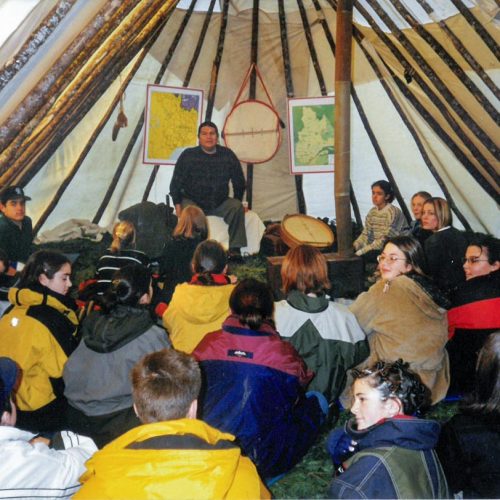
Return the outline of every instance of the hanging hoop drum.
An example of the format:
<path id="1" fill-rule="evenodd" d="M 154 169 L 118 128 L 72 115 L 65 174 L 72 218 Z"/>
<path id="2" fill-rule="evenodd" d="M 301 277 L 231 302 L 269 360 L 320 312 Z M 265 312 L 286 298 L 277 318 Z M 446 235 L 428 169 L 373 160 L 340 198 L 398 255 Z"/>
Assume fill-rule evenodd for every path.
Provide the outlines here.
<path id="1" fill-rule="evenodd" d="M 322 221 L 310 216 L 299 214 L 285 216 L 281 225 L 281 238 L 291 249 L 301 244 L 305 244 L 319 248 L 325 248 L 331 246 L 334 241 L 334 235 L 330 227 Z"/>
<path id="2" fill-rule="evenodd" d="M 270 160 L 277 152 L 281 143 L 281 135 L 280 120 L 274 109 L 264 102 L 253 100 L 239 102 L 227 117 L 223 129 L 223 136 L 225 143 L 236 155 L 240 161 L 254 164 L 263 163 Z"/>

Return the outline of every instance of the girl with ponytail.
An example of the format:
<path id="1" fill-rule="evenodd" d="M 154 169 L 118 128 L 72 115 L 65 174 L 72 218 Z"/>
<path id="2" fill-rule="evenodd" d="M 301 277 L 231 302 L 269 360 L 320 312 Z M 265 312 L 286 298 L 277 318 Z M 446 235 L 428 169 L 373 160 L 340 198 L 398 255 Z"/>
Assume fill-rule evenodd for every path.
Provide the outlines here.
<path id="1" fill-rule="evenodd" d="M 69 403 L 68 419 L 70 428 L 81 434 L 92 437 L 98 446 L 101 447 L 133 427 L 141 424 L 133 410 L 130 372 L 135 363 L 145 355 L 170 346 L 170 342 L 164 329 L 156 325 L 149 311 L 152 293 L 152 283 L 150 271 L 146 267 L 139 264 L 130 264 L 117 271 L 114 275 L 109 289 L 99 301 L 100 310 L 92 312 L 82 322 L 82 341 L 68 361 L 64 370 L 65 394 Z"/>

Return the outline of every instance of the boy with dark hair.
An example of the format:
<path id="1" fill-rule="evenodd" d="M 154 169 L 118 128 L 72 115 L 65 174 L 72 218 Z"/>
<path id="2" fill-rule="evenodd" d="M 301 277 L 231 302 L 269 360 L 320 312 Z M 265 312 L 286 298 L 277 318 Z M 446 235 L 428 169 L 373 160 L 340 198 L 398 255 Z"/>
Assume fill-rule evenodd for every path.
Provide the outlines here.
<path id="1" fill-rule="evenodd" d="M 87 463 L 87 472 L 80 478 L 85 484 L 75 498 L 198 498 L 270 498 L 269 493 L 260 480 L 255 467 L 249 459 L 243 456 L 232 435 L 223 433 L 196 419 L 197 399 L 201 384 L 200 370 L 194 358 L 169 348 L 146 356 L 133 368 L 132 377 L 134 407 L 139 418 L 145 424 L 131 430 L 106 446 Z"/>
<path id="2" fill-rule="evenodd" d="M 0 357 L 0 455 L 2 459 L 2 467 L 0 467 L 0 498 L 70 498 L 80 487 L 78 479 L 85 469 L 84 463 L 97 449 L 91 439 L 66 431 L 55 434 L 51 441 L 15 427 L 16 421 L 16 407 L 12 400 L 12 393 L 18 384 L 19 370 L 14 361 L 5 357 Z"/>
<path id="3" fill-rule="evenodd" d="M 32 221 L 26 214 L 26 202 L 32 199 L 25 195 L 23 189 L 18 186 L 9 186 L 0 194 L 0 210 L 2 213 L 0 216 L 0 248 L 5 251 L 12 265 L 18 262 L 25 263 L 32 252 L 33 233 L 32 228 Z"/>

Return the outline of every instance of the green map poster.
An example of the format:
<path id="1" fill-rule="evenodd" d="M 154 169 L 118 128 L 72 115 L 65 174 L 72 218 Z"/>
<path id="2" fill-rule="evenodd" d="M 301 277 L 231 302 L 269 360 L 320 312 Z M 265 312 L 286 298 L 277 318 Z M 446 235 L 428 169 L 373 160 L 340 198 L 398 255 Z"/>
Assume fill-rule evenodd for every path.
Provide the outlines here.
<path id="1" fill-rule="evenodd" d="M 148 85 L 145 125 L 145 133 L 143 162 L 157 164 L 175 164 L 177 159 L 184 149 L 197 145 L 197 128 L 201 122 L 203 98 L 203 91 L 199 90 L 155 85 Z"/>
<path id="2" fill-rule="evenodd" d="M 335 109 L 334 97 L 320 97 L 312 98 L 289 99 L 288 104 L 290 159 L 290 170 L 292 174 L 327 172 L 333 172 L 334 168 L 334 119 Z"/>

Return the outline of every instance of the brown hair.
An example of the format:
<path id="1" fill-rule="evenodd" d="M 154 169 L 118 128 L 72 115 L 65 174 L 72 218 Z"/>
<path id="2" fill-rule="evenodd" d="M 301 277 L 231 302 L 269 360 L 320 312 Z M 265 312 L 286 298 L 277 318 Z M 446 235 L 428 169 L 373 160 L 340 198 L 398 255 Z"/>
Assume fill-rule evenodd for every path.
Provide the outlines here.
<path id="1" fill-rule="evenodd" d="M 173 238 L 182 236 L 186 238 L 194 238 L 198 237 L 203 240 L 207 239 L 208 231 L 207 219 L 203 211 L 198 206 L 190 205 L 183 208 L 173 233 Z"/>
<path id="2" fill-rule="evenodd" d="M 116 253 L 135 243 L 136 232 L 135 227 L 133 223 L 129 221 L 122 221 L 114 225 L 112 237 L 113 237 L 110 249 L 112 253 Z"/>
<path id="3" fill-rule="evenodd" d="M 185 418 L 193 401 L 197 399 L 201 386 L 201 374 L 198 364 L 191 356 L 173 349 L 163 349 L 163 350 L 149 354 L 142 358 L 134 367 L 131 374 L 133 391 L 133 399 L 139 419 L 144 423 L 148 423 Z"/>
<path id="4" fill-rule="evenodd" d="M 328 276 L 327 261 L 323 254 L 317 249 L 308 245 L 301 245 L 289 250 L 284 259 L 281 270 L 281 275 L 284 293 L 287 293 L 292 290 L 297 290 L 303 293 L 321 293 L 329 289 L 331 285 Z"/>
<path id="5" fill-rule="evenodd" d="M 425 191 L 418 191 L 411 197 L 411 201 L 413 201 L 417 196 L 422 198 L 426 201 L 431 198 L 432 198 L 432 196 L 429 192 Z"/>
<path id="6" fill-rule="evenodd" d="M 384 250 L 386 245 L 390 243 L 394 245 L 404 254 L 407 264 L 411 265 L 413 272 L 423 276 L 425 276 L 426 263 L 424 250 L 418 240 L 411 236 L 396 236 L 386 240 L 384 246 Z"/>
<path id="7" fill-rule="evenodd" d="M 272 291 L 268 285 L 253 278 L 248 278 L 241 281 L 232 292 L 229 300 L 229 304 L 232 312 L 236 315 L 241 323 L 248 326 L 253 330 L 258 330 L 264 322 L 271 323 L 274 325 L 273 321 L 274 303 Z"/>
<path id="8" fill-rule="evenodd" d="M 438 221 L 438 230 L 451 225 L 452 223 L 452 215 L 448 203 L 445 199 L 438 197 L 432 197 L 425 201 L 424 206 L 428 204 L 432 204 Z"/>

